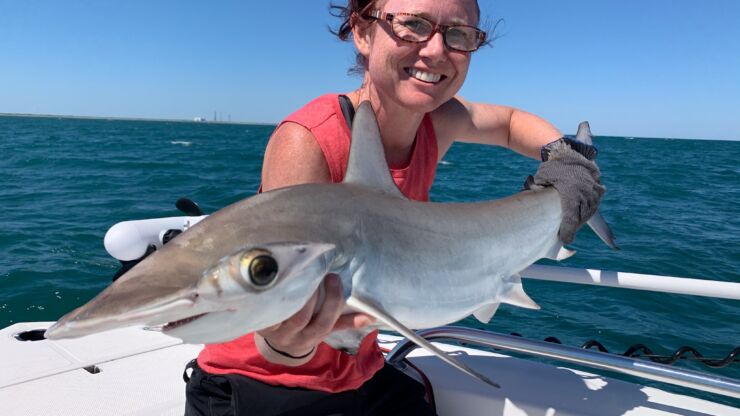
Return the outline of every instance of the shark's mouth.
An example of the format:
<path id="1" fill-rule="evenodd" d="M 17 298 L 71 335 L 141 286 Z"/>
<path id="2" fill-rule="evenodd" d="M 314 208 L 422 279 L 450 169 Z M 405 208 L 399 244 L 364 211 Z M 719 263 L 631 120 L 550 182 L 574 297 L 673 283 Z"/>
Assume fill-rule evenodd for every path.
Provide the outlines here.
<path id="1" fill-rule="evenodd" d="M 207 313 L 197 315 L 168 323 L 161 328 L 165 332 L 187 324 L 196 320 L 206 315 Z"/>

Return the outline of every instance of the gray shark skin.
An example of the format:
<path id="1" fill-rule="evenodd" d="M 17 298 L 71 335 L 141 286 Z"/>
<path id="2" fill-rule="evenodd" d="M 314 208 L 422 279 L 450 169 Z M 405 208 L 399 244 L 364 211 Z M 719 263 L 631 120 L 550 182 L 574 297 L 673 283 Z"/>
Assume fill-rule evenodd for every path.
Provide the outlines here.
<path id="1" fill-rule="evenodd" d="M 247 198 L 214 213 L 142 261 L 89 302 L 61 318 L 45 334 L 50 339 L 78 337 L 115 328 L 134 325 L 162 326 L 162 332 L 191 343 L 221 343 L 284 321 L 300 309 L 319 286 L 327 272 L 340 275 L 348 312 L 361 311 L 375 316 L 378 327 L 391 328 L 413 338 L 413 330 L 453 323 L 471 314 L 487 323 L 501 302 L 537 309 L 537 305 L 524 293 L 518 273 L 542 257 L 561 259 L 573 253 L 563 249 L 557 234 L 562 216 L 559 196 L 554 188 L 524 191 L 501 200 L 471 203 L 439 203 L 410 201 L 402 195 L 390 177 L 375 116 L 369 102 L 361 104 L 354 119 L 349 164 L 343 184 L 305 184 L 278 189 Z M 336 347 L 352 351 L 370 329 L 336 333 L 327 342 Z M 415 341 L 469 374 L 495 385 L 421 339 Z M 278 270 L 270 275 L 271 264 Z"/>

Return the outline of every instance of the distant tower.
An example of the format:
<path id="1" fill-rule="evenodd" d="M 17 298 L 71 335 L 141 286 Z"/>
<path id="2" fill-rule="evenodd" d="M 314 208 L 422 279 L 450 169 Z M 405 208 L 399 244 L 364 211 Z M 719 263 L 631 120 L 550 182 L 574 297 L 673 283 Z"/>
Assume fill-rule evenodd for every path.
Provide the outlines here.
<path id="1" fill-rule="evenodd" d="M 217 113 L 218 112 L 214 111 L 214 115 L 213 120 L 215 123 L 217 120 Z"/>

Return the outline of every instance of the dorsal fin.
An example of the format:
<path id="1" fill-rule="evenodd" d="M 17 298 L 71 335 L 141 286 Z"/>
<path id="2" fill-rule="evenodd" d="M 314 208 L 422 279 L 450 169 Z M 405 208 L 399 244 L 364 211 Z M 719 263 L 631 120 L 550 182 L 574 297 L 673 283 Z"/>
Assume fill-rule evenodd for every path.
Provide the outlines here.
<path id="1" fill-rule="evenodd" d="M 352 136 L 347 169 L 344 179 L 344 183 L 360 185 L 385 193 L 405 198 L 396 185 L 391 176 L 386 159 L 381 137 L 375 114 L 369 101 L 363 101 L 357 110 L 352 125 Z"/>

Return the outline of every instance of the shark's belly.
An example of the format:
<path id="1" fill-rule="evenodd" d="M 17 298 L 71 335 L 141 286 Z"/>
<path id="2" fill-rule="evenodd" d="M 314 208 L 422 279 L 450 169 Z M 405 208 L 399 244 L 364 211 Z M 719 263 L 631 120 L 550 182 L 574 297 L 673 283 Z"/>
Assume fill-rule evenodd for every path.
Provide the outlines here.
<path id="1" fill-rule="evenodd" d="M 372 300 L 397 319 L 412 328 L 423 328 L 447 324 L 460 320 L 484 305 L 498 302 L 504 279 L 517 273 L 544 256 L 558 243 L 557 232 L 560 222 L 560 212 L 557 194 L 553 192 L 527 203 L 533 205 L 523 212 L 516 206 L 500 206 L 490 213 L 485 206 L 460 206 L 436 210 L 417 204 L 405 210 L 405 215 L 386 217 L 381 215 L 369 217 L 363 226 L 363 242 L 361 251 L 357 253 L 357 261 L 362 264 L 353 277 L 352 287 L 353 295 Z"/>

